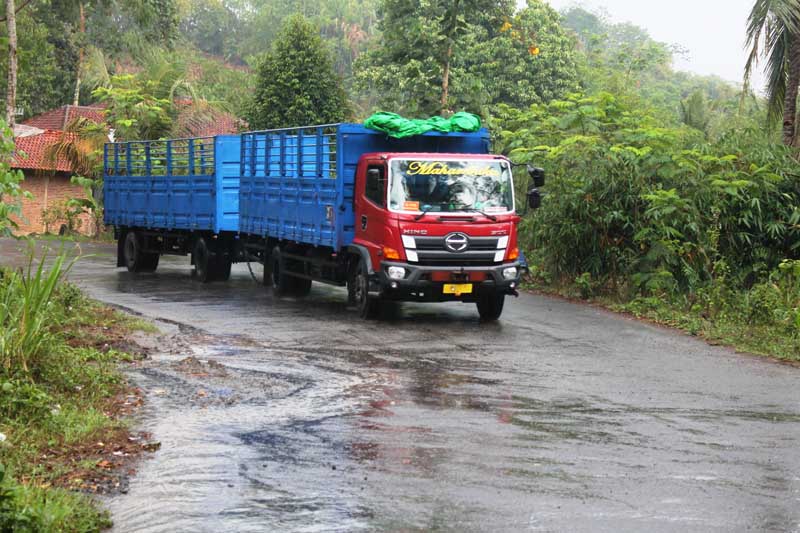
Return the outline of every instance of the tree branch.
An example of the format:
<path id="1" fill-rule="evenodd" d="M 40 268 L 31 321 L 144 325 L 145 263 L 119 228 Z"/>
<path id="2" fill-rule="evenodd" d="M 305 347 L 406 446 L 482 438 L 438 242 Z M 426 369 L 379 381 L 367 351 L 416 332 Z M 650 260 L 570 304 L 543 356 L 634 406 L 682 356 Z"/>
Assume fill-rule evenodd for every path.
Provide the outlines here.
<path id="1" fill-rule="evenodd" d="M 15 13 L 15 14 L 18 13 L 29 4 L 34 0 L 25 0 L 20 6 L 16 8 Z M 0 22 L 4 22 L 8 19 L 7 18 L 6 16 L 2 16 L 1 18 L 0 16 Z"/>

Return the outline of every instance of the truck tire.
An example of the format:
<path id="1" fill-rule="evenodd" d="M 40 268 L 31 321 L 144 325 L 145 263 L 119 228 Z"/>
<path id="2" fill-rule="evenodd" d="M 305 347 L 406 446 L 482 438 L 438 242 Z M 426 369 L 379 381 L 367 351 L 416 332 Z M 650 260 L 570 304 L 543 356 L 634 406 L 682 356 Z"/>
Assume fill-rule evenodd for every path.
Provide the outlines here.
<path id="1" fill-rule="evenodd" d="M 356 306 L 356 302 L 355 277 L 357 273 L 359 262 L 354 260 L 348 268 L 347 281 L 347 306 Z"/>
<path id="2" fill-rule="evenodd" d="M 375 317 L 378 313 L 380 305 L 378 300 L 369 295 L 369 278 L 367 270 L 363 263 L 360 263 L 353 279 L 353 290 L 356 306 L 359 316 L 363 319 L 370 319 Z"/>
<path id="3" fill-rule="evenodd" d="M 272 276 L 271 260 L 271 256 L 268 256 L 263 262 L 263 273 L 262 282 L 263 286 L 268 287 L 272 287 L 273 283 Z"/>
<path id="4" fill-rule="evenodd" d="M 142 238 L 135 232 L 132 231 L 125 234 L 123 246 L 123 253 L 124 263 L 129 272 L 135 273 L 146 272 L 154 272 L 157 268 L 160 257 L 158 253 L 147 253 L 143 251 L 143 247 Z"/>
<path id="5" fill-rule="evenodd" d="M 505 295 L 501 293 L 488 293 L 480 295 L 476 303 L 479 314 L 482 321 L 495 321 L 499 319 L 503 311 L 505 298 Z"/>
<path id="6" fill-rule="evenodd" d="M 212 256 L 212 252 L 205 238 L 201 237 L 195 241 L 192 254 L 195 270 L 195 276 L 201 283 L 207 283 L 215 280 L 216 268 L 216 262 Z"/>
<path id="7" fill-rule="evenodd" d="M 271 275 L 274 292 L 277 296 L 285 296 L 291 294 L 295 286 L 294 282 L 295 278 L 288 276 L 285 272 L 285 261 L 281 254 L 280 247 L 276 246 L 272 251 L 269 258 L 269 262 L 270 266 L 269 270 Z"/>

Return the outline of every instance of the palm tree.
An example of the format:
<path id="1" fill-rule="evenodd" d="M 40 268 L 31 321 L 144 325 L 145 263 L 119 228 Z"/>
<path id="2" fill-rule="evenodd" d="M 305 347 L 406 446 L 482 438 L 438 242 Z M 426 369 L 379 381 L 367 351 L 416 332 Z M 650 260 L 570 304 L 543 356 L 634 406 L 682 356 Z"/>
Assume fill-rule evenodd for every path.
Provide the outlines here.
<path id="1" fill-rule="evenodd" d="M 745 69 L 745 86 L 749 84 L 753 70 L 761 59 L 766 58 L 768 113 L 771 122 L 783 118 L 783 143 L 789 146 L 797 146 L 798 137 L 797 124 L 797 99 L 800 86 L 800 0 L 756 0 L 747 21 L 747 46 L 750 50 Z"/>

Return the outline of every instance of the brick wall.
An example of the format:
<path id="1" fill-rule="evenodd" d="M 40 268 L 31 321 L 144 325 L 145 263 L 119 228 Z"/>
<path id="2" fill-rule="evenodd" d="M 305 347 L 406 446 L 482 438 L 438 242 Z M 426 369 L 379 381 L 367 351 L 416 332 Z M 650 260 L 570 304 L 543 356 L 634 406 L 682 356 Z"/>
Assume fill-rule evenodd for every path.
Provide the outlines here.
<path id="1" fill-rule="evenodd" d="M 67 226 L 67 220 L 61 220 L 46 229 L 42 219 L 43 209 L 71 198 L 82 198 L 86 196 L 82 187 L 70 183 L 68 174 L 60 173 L 44 175 L 34 171 L 24 170 L 25 177 L 21 187 L 32 194 L 33 198 L 22 201 L 22 217 L 14 217 L 19 226 L 16 233 L 22 235 L 33 233 L 44 233 L 48 231 L 52 233 L 58 233 L 62 224 Z M 83 234 L 94 234 L 94 224 L 90 215 L 84 214 L 79 217 L 80 224 L 76 231 Z"/>

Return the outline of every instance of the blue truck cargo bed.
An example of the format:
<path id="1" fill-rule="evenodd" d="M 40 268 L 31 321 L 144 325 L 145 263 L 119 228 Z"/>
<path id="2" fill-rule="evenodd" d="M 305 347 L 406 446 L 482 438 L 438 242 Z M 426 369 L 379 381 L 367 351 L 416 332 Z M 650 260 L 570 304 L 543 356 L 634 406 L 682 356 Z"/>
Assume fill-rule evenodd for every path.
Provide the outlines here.
<path id="1" fill-rule="evenodd" d="M 353 206 L 355 174 L 359 158 L 365 153 L 390 152 L 467 153 L 488 154 L 490 147 L 488 131 L 448 133 L 432 132 L 404 139 L 396 139 L 358 124 L 336 124 L 332 125 L 252 132 L 241 135 L 240 233 L 330 247 L 337 251 L 352 242 L 356 228 Z"/>
<path id="2" fill-rule="evenodd" d="M 170 230 L 203 230 L 218 233 L 224 231 L 237 232 L 239 228 L 239 214 L 240 136 L 236 135 L 184 139 L 106 143 L 104 150 L 104 179 L 105 223 L 111 225 Z"/>

